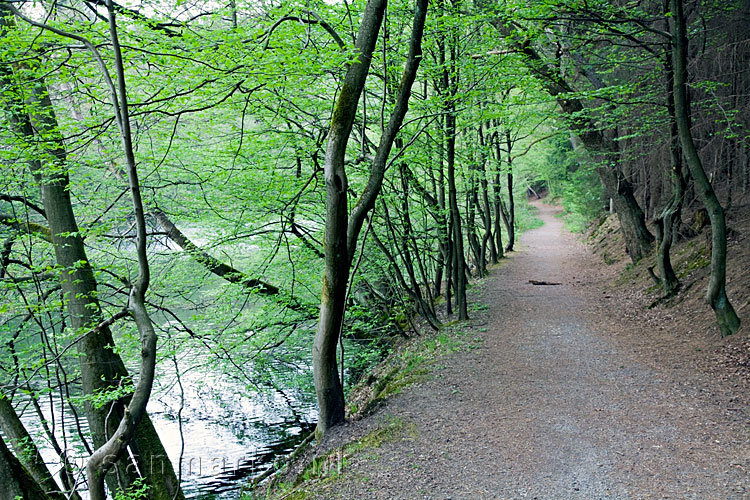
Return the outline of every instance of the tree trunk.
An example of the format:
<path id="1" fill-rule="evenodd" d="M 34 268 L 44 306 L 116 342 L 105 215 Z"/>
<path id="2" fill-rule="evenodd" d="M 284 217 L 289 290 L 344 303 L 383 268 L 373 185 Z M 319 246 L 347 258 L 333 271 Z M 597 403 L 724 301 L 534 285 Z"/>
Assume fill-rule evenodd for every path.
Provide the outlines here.
<path id="1" fill-rule="evenodd" d="M 18 416 L 10 401 L 5 394 L 0 394 L 0 428 L 20 459 L 23 465 L 33 479 L 48 496 L 52 500 L 65 500 L 66 496 L 62 493 L 45 463 L 36 445 Z M 73 493 L 73 498 L 80 498 L 77 494 Z"/>
<path id="2" fill-rule="evenodd" d="M 447 146 L 446 150 L 447 160 L 447 174 L 449 209 L 452 225 L 453 269 L 453 276 L 455 291 L 455 303 L 459 320 L 468 319 L 466 292 L 466 267 L 464 253 L 462 222 L 458 204 L 455 174 L 456 113 L 455 106 L 452 102 L 446 118 Z"/>
<path id="3" fill-rule="evenodd" d="M 349 273 L 359 234 L 367 214 L 373 207 L 381 189 L 389 154 L 408 107 L 408 101 L 421 57 L 421 42 L 427 7 L 427 0 L 417 0 L 408 56 L 394 110 L 383 133 L 370 169 L 370 175 L 364 191 L 348 217 L 348 182 L 344 163 L 347 144 L 352 129 L 358 102 L 365 84 L 373 52 L 386 7 L 386 0 L 368 0 L 356 40 L 357 60 L 349 66 L 333 112 L 325 157 L 324 170 L 326 189 L 325 266 L 322 287 L 320 317 L 313 345 L 313 375 L 319 407 L 318 434 L 323 435 L 333 426 L 343 423 L 345 416 L 343 387 L 337 370 L 336 351 L 341 332 Z"/>
<path id="4" fill-rule="evenodd" d="M 455 100 L 458 81 L 456 62 L 457 39 L 453 32 L 450 42 L 448 63 L 443 65 L 442 84 L 443 97 L 446 101 L 445 106 L 445 126 L 446 164 L 448 192 L 448 207 L 451 230 L 450 234 L 452 251 L 452 273 L 455 296 L 455 305 L 458 312 L 458 320 L 468 319 L 466 292 L 466 268 L 464 252 L 462 222 L 458 204 L 455 174 L 456 144 L 456 107 Z M 441 54 L 441 59 L 445 62 L 445 56 Z M 445 50 L 444 44 L 441 49 Z"/>
<path id="5" fill-rule="evenodd" d="M 495 159 L 497 165 L 493 183 L 495 220 L 496 243 L 498 251 L 499 257 L 503 258 L 503 250 L 501 225 L 501 221 L 506 230 L 506 234 L 510 235 L 511 231 L 511 226 L 509 222 L 506 208 L 502 198 L 501 189 L 502 152 L 500 144 L 499 133 L 497 129 L 492 135 L 492 140 Z M 499 124 L 495 120 L 495 127 L 498 128 Z"/>
<path id="6" fill-rule="evenodd" d="M 670 175 L 672 191 L 671 197 L 656 221 L 657 235 L 657 267 L 659 271 L 659 279 L 666 296 L 670 297 L 676 294 L 680 287 L 680 282 L 672 266 L 670 253 L 674 238 L 681 222 L 682 206 L 686 185 L 686 180 L 683 172 L 682 159 L 682 153 L 679 143 L 679 134 L 675 116 L 674 95 L 674 75 L 671 58 L 667 52 L 664 67 L 665 71 L 667 96 L 667 106 L 670 118 Z M 665 12 L 669 6 L 665 5 Z"/>
<path id="7" fill-rule="evenodd" d="M 648 230 L 645 224 L 645 215 L 634 196 L 631 184 L 625 178 L 619 169 L 600 165 L 596 170 L 604 187 L 614 206 L 620 225 L 627 252 L 634 264 L 650 253 L 654 237 Z"/>
<path id="8" fill-rule="evenodd" d="M 481 195 L 483 222 L 485 232 L 482 240 L 483 254 L 489 249 L 489 259 L 492 264 L 498 263 L 498 253 L 493 236 L 492 219 L 492 211 L 490 205 L 489 183 L 487 177 L 487 154 L 484 153 L 481 166 L 481 183 Z M 483 125 L 480 125 L 478 132 L 479 132 L 480 144 L 484 151 L 487 146 L 483 131 Z"/>
<path id="9" fill-rule="evenodd" d="M 485 258 L 482 247 L 477 235 L 476 214 L 479 202 L 478 193 L 478 183 L 476 177 L 477 166 L 472 166 L 469 175 L 469 191 L 467 194 L 467 239 L 475 266 L 476 277 L 482 278 L 486 273 L 486 266 L 484 262 Z"/>
<path id="10" fill-rule="evenodd" d="M 277 295 L 280 291 L 276 286 L 258 279 L 251 278 L 242 272 L 227 264 L 216 259 L 207 252 L 196 245 L 181 231 L 176 226 L 163 211 L 153 211 L 152 215 L 167 234 L 167 236 L 206 269 L 217 276 L 222 278 L 231 283 L 239 284 L 263 295 Z"/>
<path id="11" fill-rule="evenodd" d="M 690 129 L 690 104 L 687 89 L 687 49 L 688 43 L 685 19 L 681 0 L 671 0 L 673 27 L 672 52 L 674 72 L 674 92 L 675 116 L 684 156 L 699 195 L 706 207 L 711 224 L 711 273 L 706 295 L 706 299 L 715 312 L 722 337 L 735 333 L 740 328 L 740 320 L 726 295 L 726 263 L 727 245 L 725 213 L 707 176 L 693 140 Z"/>
<path id="12" fill-rule="evenodd" d="M 325 158 L 324 170 L 326 191 L 325 262 L 319 322 L 313 345 L 313 373 L 319 409 L 317 432 L 322 436 L 333 426 L 343 423 L 345 418 L 345 407 L 343 390 L 336 361 L 336 354 L 343 318 L 351 257 L 348 253 L 347 244 L 348 201 L 347 196 L 348 183 L 344 163 L 346 148 L 351 131 L 358 102 L 368 73 L 375 44 L 386 6 L 386 0 L 368 0 L 358 34 L 356 46 L 359 59 L 348 68 L 333 114 Z"/>
<path id="13" fill-rule="evenodd" d="M 444 170 L 444 152 L 441 146 L 439 157 L 437 186 L 435 191 L 437 196 L 438 206 L 438 215 L 439 253 L 435 276 L 434 294 L 437 298 L 441 295 L 441 291 L 444 271 L 449 265 L 450 258 L 449 237 L 449 227 L 448 220 L 446 216 L 446 200 Z M 447 298 L 446 303 L 450 305 L 450 288 L 447 283 L 445 292 Z M 450 273 L 448 269 L 445 275 L 447 280 Z"/>
<path id="14" fill-rule="evenodd" d="M 506 141 L 508 170 L 507 171 L 507 181 L 508 199 L 507 212 L 508 242 L 505 248 L 506 251 L 514 251 L 515 235 L 515 210 L 513 176 L 512 151 L 513 141 L 512 143 L 510 130 L 506 130 L 505 137 Z"/>
<path id="15" fill-rule="evenodd" d="M 0 498 L 11 500 L 15 499 L 30 500 L 52 500 L 52 498 L 45 493 L 43 489 L 10 451 L 6 445 L 1 435 L 0 437 Z"/>

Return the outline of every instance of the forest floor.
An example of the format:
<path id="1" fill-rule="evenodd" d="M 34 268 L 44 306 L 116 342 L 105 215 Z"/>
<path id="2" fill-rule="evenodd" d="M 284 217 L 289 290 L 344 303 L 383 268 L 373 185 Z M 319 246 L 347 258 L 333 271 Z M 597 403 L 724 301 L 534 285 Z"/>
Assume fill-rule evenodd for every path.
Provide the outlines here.
<path id="1" fill-rule="evenodd" d="M 750 498 L 750 413 L 748 385 L 735 377 L 720 377 L 702 367 L 707 342 L 698 334 L 685 335 L 675 329 L 681 319 L 641 307 L 613 284 L 621 270 L 606 265 L 581 242 L 565 230 L 554 206 L 536 203 L 545 226 L 522 235 L 520 248 L 473 288 L 473 302 L 485 305 L 473 308 L 470 321 L 458 325 L 457 346 L 427 365 L 418 382 L 402 388 L 368 415 L 336 429 L 308 453 L 319 457 L 300 475 L 308 480 L 285 495 L 289 498 L 404 499 L 472 499 L 509 498 L 576 499 L 665 498 L 728 499 Z M 533 285 L 530 280 L 553 282 L 560 285 Z"/>

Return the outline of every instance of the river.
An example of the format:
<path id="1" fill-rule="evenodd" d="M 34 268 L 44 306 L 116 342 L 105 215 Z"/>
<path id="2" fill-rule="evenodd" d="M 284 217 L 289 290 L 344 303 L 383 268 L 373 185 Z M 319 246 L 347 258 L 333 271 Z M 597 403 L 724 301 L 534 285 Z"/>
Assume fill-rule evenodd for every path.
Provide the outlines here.
<path id="1" fill-rule="evenodd" d="M 148 406 L 149 413 L 177 473 L 181 475 L 181 483 L 187 499 L 236 500 L 243 485 L 272 466 L 277 459 L 287 454 L 313 430 L 317 414 L 313 403 L 302 398 L 285 393 L 271 391 L 245 396 L 237 384 L 223 380 L 218 376 L 195 371 L 183 374 L 184 406 L 180 412 L 182 398 L 177 385 L 171 384 L 168 392 L 161 391 L 168 376 L 163 373 Z M 41 436 L 43 432 L 38 419 L 31 405 L 21 403 L 21 419 L 33 436 Z M 52 406 L 58 422 L 62 413 L 58 400 L 51 404 L 46 397 L 39 401 L 47 420 L 52 422 Z M 57 463 L 56 454 L 44 438 L 36 440 L 46 461 L 51 464 Z M 69 415 L 65 422 L 65 432 L 68 443 L 73 443 L 78 431 Z M 55 433 L 60 443 L 64 442 L 62 425 L 55 426 Z M 80 425 L 84 434 L 89 432 L 83 417 Z M 84 465 L 85 457 L 73 461 L 80 467 Z"/>

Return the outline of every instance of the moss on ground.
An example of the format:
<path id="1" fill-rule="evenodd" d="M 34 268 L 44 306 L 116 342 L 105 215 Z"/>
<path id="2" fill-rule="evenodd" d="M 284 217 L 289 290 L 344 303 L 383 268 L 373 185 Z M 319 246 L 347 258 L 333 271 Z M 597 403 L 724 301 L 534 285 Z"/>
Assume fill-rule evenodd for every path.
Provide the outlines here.
<path id="1" fill-rule="evenodd" d="M 379 458 L 374 451 L 387 443 L 408 436 L 412 438 L 417 437 L 417 430 L 415 424 L 396 417 L 388 417 L 372 431 L 359 438 L 316 457 L 312 460 L 292 482 L 277 482 L 269 486 L 261 496 L 244 495 L 242 500 L 258 500 L 262 498 L 270 500 L 304 500 L 315 496 L 332 483 L 340 479 L 346 468 L 355 458 L 365 460 Z"/>

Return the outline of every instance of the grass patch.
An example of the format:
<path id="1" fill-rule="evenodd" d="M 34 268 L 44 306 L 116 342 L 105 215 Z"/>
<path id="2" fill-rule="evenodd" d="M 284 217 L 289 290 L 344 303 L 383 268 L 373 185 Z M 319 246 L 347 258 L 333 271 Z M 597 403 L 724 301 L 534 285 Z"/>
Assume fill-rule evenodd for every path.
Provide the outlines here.
<path id="1" fill-rule="evenodd" d="M 710 265 L 710 257 L 708 253 L 705 249 L 699 249 L 685 260 L 681 265 L 678 272 L 678 276 L 680 279 L 684 279 L 695 271 L 706 267 Z"/>
<path id="2" fill-rule="evenodd" d="M 396 417 L 389 417 L 372 431 L 357 439 L 314 458 L 302 471 L 293 482 L 278 482 L 272 485 L 260 496 L 249 493 L 243 495 L 242 500 L 278 499 L 303 500 L 315 495 L 315 493 L 341 478 L 347 467 L 355 457 L 367 460 L 376 460 L 379 456 L 374 452 L 384 444 L 408 436 L 415 439 L 418 435 L 416 426 L 412 423 Z"/>

